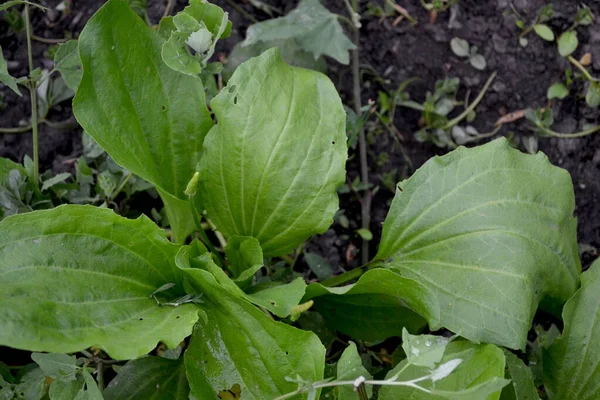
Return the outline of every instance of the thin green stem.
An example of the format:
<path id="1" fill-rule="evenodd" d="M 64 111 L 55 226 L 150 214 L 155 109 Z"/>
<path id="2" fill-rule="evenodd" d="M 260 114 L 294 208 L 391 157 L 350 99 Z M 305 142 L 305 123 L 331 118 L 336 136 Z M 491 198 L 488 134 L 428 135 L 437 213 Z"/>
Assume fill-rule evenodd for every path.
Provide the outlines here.
<path id="1" fill-rule="evenodd" d="M 25 133 L 29 132 L 32 128 L 31 124 L 26 126 L 14 128 L 0 128 L 0 133 L 7 134 L 14 134 Z"/>
<path id="2" fill-rule="evenodd" d="M 596 83 L 596 79 L 592 76 L 591 75 L 587 69 L 573 57 L 570 54 L 567 59 L 582 72 L 586 78 L 586 79 L 592 83 Z"/>
<path id="3" fill-rule="evenodd" d="M 386 3 L 392 7 L 397 12 L 412 23 L 414 25 L 418 24 L 417 20 L 412 17 L 404 8 L 399 6 L 392 0 L 386 0 Z"/>
<path id="4" fill-rule="evenodd" d="M 29 85 L 31 105 L 31 120 L 33 140 L 33 161 L 34 163 L 33 178 L 35 186 L 39 186 L 39 148 L 37 104 L 36 88 L 36 82 L 30 81 Z M 31 39 L 32 37 L 29 7 L 29 3 L 25 3 L 25 7 L 24 9 L 25 15 L 26 33 L 29 70 L 30 75 L 33 70 L 33 60 Z"/>
<path id="5" fill-rule="evenodd" d="M 362 106 L 361 101 L 360 66 L 360 29 L 359 31 L 360 23 L 355 19 L 359 18 L 358 9 L 358 0 L 353 0 L 352 6 L 348 0 L 343 0 L 352 19 L 355 23 L 357 29 L 354 30 L 354 41 L 356 48 L 352 53 L 353 101 L 354 99 L 354 110 L 357 115 L 361 115 Z M 359 133 L 359 153 L 361 182 L 368 188 L 369 184 L 369 176 L 367 150 L 367 144 L 364 130 L 361 126 Z M 372 196 L 372 192 L 367 188 L 361 202 L 361 227 L 370 231 L 370 216 Z M 361 250 L 361 258 L 363 265 L 369 261 L 369 242 L 363 239 Z"/>
<path id="6" fill-rule="evenodd" d="M 598 125 L 593 127 L 579 132 L 573 133 L 562 133 L 554 131 L 548 128 L 542 127 L 538 127 L 539 130 L 550 136 L 560 138 L 577 138 L 586 136 L 594 133 L 600 131 L 600 125 Z"/>
<path id="7" fill-rule="evenodd" d="M 477 106 L 481 101 L 489 88 L 497 73 L 493 72 L 490 76 L 486 82 L 484 86 L 476 98 L 460 115 L 446 123 L 442 128 L 443 130 L 447 130 L 451 128 L 459 123 L 471 113 Z"/>
<path id="8" fill-rule="evenodd" d="M 104 364 L 103 360 L 100 360 L 97 364 L 96 368 L 97 374 L 97 384 L 100 391 L 101 392 L 103 392 L 105 387 L 104 376 Z"/>
<path id="9" fill-rule="evenodd" d="M 534 29 L 534 25 L 532 25 L 526 28 L 520 33 L 519 38 L 523 38 Z"/>
<path id="10" fill-rule="evenodd" d="M 132 176 L 133 175 L 132 172 L 129 172 L 129 173 L 123 180 L 117 189 L 109 196 L 108 201 L 109 202 L 115 199 L 118 195 L 124 188 L 125 186 Z"/>
<path id="11" fill-rule="evenodd" d="M 31 37 L 34 40 L 43 43 L 52 45 L 55 44 L 60 44 L 65 43 L 70 39 L 64 38 L 45 38 L 37 36 L 32 34 Z"/>
<path id="12" fill-rule="evenodd" d="M 381 264 L 379 262 L 371 261 L 371 262 L 355 269 L 348 271 L 336 276 L 332 277 L 320 282 L 320 284 L 326 287 L 333 287 L 338 286 L 351 281 L 358 278 L 368 271 L 375 268 Z"/>
<path id="13" fill-rule="evenodd" d="M 193 206 L 193 195 L 188 196 L 194 220 L 198 229 L 198 231 L 201 240 L 204 244 L 216 258 L 216 262 L 221 268 L 225 268 L 225 262 L 208 237 L 203 227 L 202 218 L 196 207 Z"/>

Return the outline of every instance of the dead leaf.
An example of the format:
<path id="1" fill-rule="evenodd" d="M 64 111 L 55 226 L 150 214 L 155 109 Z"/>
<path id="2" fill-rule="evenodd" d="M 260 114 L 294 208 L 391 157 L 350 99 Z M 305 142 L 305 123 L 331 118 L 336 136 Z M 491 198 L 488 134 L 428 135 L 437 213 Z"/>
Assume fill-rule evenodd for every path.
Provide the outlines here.
<path id="1" fill-rule="evenodd" d="M 583 55 L 579 61 L 580 64 L 584 66 L 588 66 L 591 65 L 592 61 L 592 54 L 588 52 Z"/>
<path id="2" fill-rule="evenodd" d="M 509 113 L 499 118 L 495 123 L 496 126 L 516 121 L 524 117 L 525 115 L 525 110 L 523 109 L 524 110 L 520 110 Z"/>

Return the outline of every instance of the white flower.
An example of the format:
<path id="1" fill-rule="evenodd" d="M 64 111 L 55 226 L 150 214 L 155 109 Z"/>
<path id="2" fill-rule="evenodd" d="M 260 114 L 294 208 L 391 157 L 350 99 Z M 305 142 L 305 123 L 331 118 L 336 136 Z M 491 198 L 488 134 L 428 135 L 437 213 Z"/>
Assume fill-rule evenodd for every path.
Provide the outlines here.
<path id="1" fill-rule="evenodd" d="M 212 43 L 212 39 L 213 35 L 209 30 L 205 28 L 201 28 L 201 29 L 191 34 L 187 40 L 186 39 L 186 44 L 196 51 L 196 52 L 201 54 L 208 50 Z"/>

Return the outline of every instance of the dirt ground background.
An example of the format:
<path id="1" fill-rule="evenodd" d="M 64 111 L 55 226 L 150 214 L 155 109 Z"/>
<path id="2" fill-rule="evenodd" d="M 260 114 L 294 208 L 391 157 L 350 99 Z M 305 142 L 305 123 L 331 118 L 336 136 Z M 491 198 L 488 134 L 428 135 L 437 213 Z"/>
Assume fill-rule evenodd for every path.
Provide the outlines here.
<path id="1" fill-rule="evenodd" d="M 362 101 L 376 100 L 379 90 L 393 91 L 401 82 L 414 77 L 420 78 L 407 89 L 413 99 L 423 101 L 428 90 L 432 90 L 436 80 L 456 76 L 461 80 L 460 99 L 469 90 L 475 95 L 492 72 L 497 71 L 497 78 L 479 106 L 474 124 L 481 132 L 491 131 L 497 119 L 506 113 L 532 107 L 548 106 L 546 89 L 561 78 L 569 62 L 558 55 L 555 44 L 546 42 L 532 33 L 528 36 L 529 44 L 525 49 L 518 44 L 519 31 L 513 9 L 517 9 L 527 22 L 533 21 L 537 12 L 548 1 L 536 0 L 462 0 L 431 23 L 430 17 L 417 0 L 397 0 L 419 23 L 415 27 L 403 20 L 394 26 L 394 17 L 381 19 L 366 12 L 369 4 L 383 5 L 383 0 L 361 0 L 363 13 L 360 44 L 361 66 L 363 70 Z M 404 139 L 401 150 L 385 129 L 374 127 L 369 134 L 370 175 L 373 184 L 381 186 L 373 201 L 371 228 L 375 236 L 371 251 L 375 252 L 381 227 L 394 194 L 381 183 L 382 175 L 396 168 L 399 180 L 405 178 L 432 156 L 447 152 L 429 143 L 421 144 L 412 136 L 419 128 L 419 112 L 399 107 L 394 123 Z M 539 138 L 539 147 L 553 163 L 570 171 L 576 193 L 579 241 L 600 248 L 600 133 L 579 139 Z M 308 243 L 308 250 L 320 253 L 336 268 L 358 265 L 355 249 L 360 247 L 360 240 L 353 232 L 360 224 L 360 202 L 355 194 L 343 194 L 339 204 L 351 222 L 348 230 L 337 223 L 326 233 Z M 85 23 L 105 1 L 101 0 L 73 0 L 71 14 L 62 18 L 55 12 L 33 11 L 32 22 L 35 35 L 45 38 L 77 37 Z M 40 129 L 40 159 L 42 170 L 50 168 L 58 172 L 72 167 L 65 162 L 81 155 L 81 129 L 59 130 L 42 125 Z M 589 109 L 581 98 L 571 94 L 566 100 L 553 102 L 556 132 L 572 132 L 581 129 L 584 123 L 600 123 L 598 110 Z M 25 35 L 12 32 L 0 14 L 0 45 L 13 76 L 23 76 L 28 72 Z M 12 127 L 27 124 L 30 112 L 28 94 L 20 98 L 3 85 L 0 90 L 4 105 L 0 110 L 0 127 Z M 578 28 L 580 43 L 576 57 L 588 52 L 592 54 L 592 73 L 600 74 L 600 24 L 597 19 L 593 25 Z M 32 142 L 30 133 L 22 134 L 0 134 L 0 155 L 21 162 L 25 154 L 31 155 Z M 485 71 L 476 70 L 453 54 L 449 42 L 455 36 L 477 45 L 487 62 Z M 236 43 L 243 39 L 250 21 L 223 0 L 212 1 L 228 11 L 235 27 L 231 37 L 220 42 L 218 53 L 225 56 Z M 330 77 L 337 87 L 345 104 L 352 105 L 352 82 L 350 68 L 328 59 Z M 561 32 L 571 25 L 580 2 L 572 0 L 553 0 L 555 15 L 549 24 L 555 32 Z M 498 135 L 532 136 L 527 122 L 522 120 L 503 127 Z M 34 63 L 47 69 L 53 64 L 46 56 L 50 45 L 34 41 Z M 158 23 L 167 0 L 148 0 L 148 13 L 152 23 Z M 51 112 L 49 120 L 62 121 L 71 117 L 70 103 L 66 102 Z M 268 19 L 268 15 L 253 7 L 248 1 L 238 0 L 238 5 L 259 20 Z M 286 13 L 296 6 L 296 1 L 264 0 Z M 351 153 L 348 170 L 350 180 L 359 175 L 358 156 Z M 332 11 L 345 14 L 342 0 L 328 0 L 323 3 Z M 592 0 L 587 3 L 596 16 L 600 14 L 600 2 Z M 181 10 L 188 1 L 176 0 L 173 13 Z M 53 8 L 60 0 L 47 0 L 47 6 Z M 571 92 L 583 93 L 582 85 Z"/>

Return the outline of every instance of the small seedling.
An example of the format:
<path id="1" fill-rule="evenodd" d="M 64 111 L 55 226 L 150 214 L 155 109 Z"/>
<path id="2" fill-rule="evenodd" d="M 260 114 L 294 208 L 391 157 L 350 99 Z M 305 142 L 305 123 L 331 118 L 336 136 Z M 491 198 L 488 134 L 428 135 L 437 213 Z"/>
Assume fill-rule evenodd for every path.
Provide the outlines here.
<path id="1" fill-rule="evenodd" d="M 484 56 L 478 53 L 478 47 L 474 45 L 470 45 L 466 40 L 456 37 L 455 37 L 450 41 L 451 48 L 454 54 L 459 57 L 463 58 L 467 58 L 470 64 L 475 68 L 479 70 L 484 70 L 486 67 L 486 61 Z"/>
<path id="2" fill-rule="evenodd" d="M 571 138 L 576 138 L 586 136 L 594 133 L 600 131 L 600 125 L 584 124 L 582 131 L 571 133 L 563 133 L 557 132 L 551 129 L 554 122 L 552 109 L 546 108 L 530 109 L 525 110 L 525 116 L 529 122 L 533 123 L 533 131 L 538 135 L 544 137 Z"/>
<path id="3" fill-rule="evenodd" d="M 425 0 L 419 0 L 421 4 L 426 10 L 430 12 L 434 12 L 438 13 L 446 11 L 450 6 L 459 2 L 459 0 L 435 0 L 428 2 Z"/>
<path id="4" fill-rule="evenodd" d="M 495 72 L 490 77 L 475 100 L 471 104 L 466 97 L 464 102 L 459 102 L 456 98 L 460 80 L 456 78 L 449 78 L 437 81 L 434 92 L 427 92 L 426 99 L 422 104 L 411 100 L 409 94 L 405 92 L 395 99 L 398 105 L 410 108 L 421 112 L 422 128 L 415 135 L 417 140 L 423 142 L 431 142 L 441 148 L 454 148 L 461 145 L 495 135 L 499 128 L 487 133 L 480 133 L 472 126 L 468 125 L 463 128 L 458 124 L 465 120 L 471 123 L 475 118 L 475 108 L 483 98 L 495 76 Z M 457 117 L 450 119 L 450 115 L 458 105 L 463 105 L 464 109 Z"/>
<path id="5" fill-rule="evenodd" d="M 576 27 L 592 24 L 594 17 L 589 7 L 583 4 L 579 9 L 574 22 L 569 28 L 558 37 L 557 42 L 557 46 L 559 54 L 569 60 L 581 73 L 581 77 L 586 81 L 587 89 L 585 98 L 587 103 L 590 107 L 595 108 L 600 105 L 600 82 L 598 78 L 593 77 L 585 67 L 590 64 L 591 56 L 588 52 L 578 60 L 572 56 L 579 46 L 579 42 Z M 549 100 L 556 98 L 560 99 L 564 99 L 570 92 L 569 88 L 572 83 L 572 72 L 569 68 L 565 73 L 565 83 L 559 82 L 554 84 L 548 89 L 547 96 Z M 552 40 L 554 40 L 554 35 L 552 32 Z"/>
<path id="6" fill-rule="evenodd" d="M 554 15 L 554 12 L 552 4 L 547 4 L 540 9 L 533 23 L 526 28 L 523 19 L 517 11 L 513 7 L 513 10 L 518 17 L 516 24 L 522 31 L 519 37 L 519 43 L 522 47 L 526 47 L 528 45 L 528 41 L 525 36 L 529 34 L 531 31 L 535 31 L 536 34 L 546 41 L 554 41 L 555 37 L 554 34 L 550 28 L 546 23 L 552 19 Z"/>

